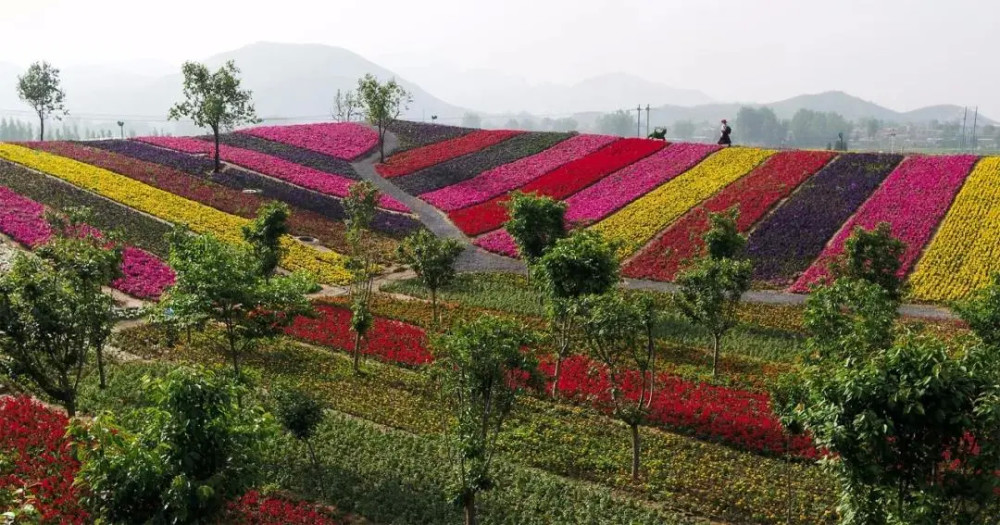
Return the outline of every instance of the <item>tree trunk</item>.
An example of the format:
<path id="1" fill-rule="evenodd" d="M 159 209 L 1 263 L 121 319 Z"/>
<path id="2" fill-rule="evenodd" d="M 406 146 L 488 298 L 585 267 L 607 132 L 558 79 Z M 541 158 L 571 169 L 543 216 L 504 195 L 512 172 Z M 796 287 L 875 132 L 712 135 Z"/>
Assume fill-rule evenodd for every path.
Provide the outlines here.
<path id="1" fill-rule="evenodd" d="M 44 118 L 40 112 L 39 114 L 40 124 L 40 128 L 39 141 L 44 141 Z"/>
<path id="2" fill-rule="evenodd" d="M 712 374 L 714 378 L 717 374 L 718 367 L 719 349 L 719 336 L 713 333 L 713 365 Z"/>
<path id="3" fill-rule="evenodd" d="M 464 521 L 465 525 L 476 525 L 477 520 L 476 519 L 475 492 L 472 492 L 464 498 Z"/>
<path id="4" fill-rule="evenodd" d="M 438 313 L 436 293 L 436 289 L 431 289 L 432 311 L 432 320 L 435 327 L 437 327 L 438 323 Z"/>
<path id="5" fill-rule="evenodd" d="M 632 458 L 631 473 L 633 481 L 637 481 L 639 476 L 641 445 L 638 424 L 630 424 L 632 437 Z"/>
<path id="6" fill-rule="evenodd" d="M 314 447 L 311 441 L 307 439 L 306 442 L 314 468 L 318 470 L 319 465 L 314 449 Z"/>
<path id="7" fill-rule="evenodd" d="M 97 365 L 99 373 L 99 386 L 101 390 L 105 389 L 107 385 L 106 382 L 106 374 L 103 357 L 103 349 L 99 347 L 96 350 L 96 355 Z"/>
<path id="8" fill-rule="evenodd" d="M 70 393 L 65 396 L 64 405 L 66 409 L 68 416 L 71 418 L 76 416 L 76 401 L 74 393 Z"/>
<path id="9" fill-rule="evenodd" d="M 561 372 L 561 366 L 563 359 L 563 353 L 560 351 L 557 356 L 554 372 L 553 382 L 551 391 L 551 395 L 554 399 L 558 394 L 558 383 Z"/>
<path id="10" fill-rule="evenodd" d="M 355 344 L 353 360 L 353 369 L 356 374 L 360 372 L 360 362 L 361 346 L 362 338 L 360 333 L 357 333 L 355 339 Z"/>
<path id="11" fill-rule="evenodd" d="M 215 160 L 214 169 L 215 173 L 219 173 L 221 169 L 221 165 L 219 155 L 220 147 L 220 143 L 219 132 L 217 127 L 213 127 L 214 138 Z"/>
<path id="12" fill-rule="evenodd" d="M 380 124 L 378 127 L 379 129 L 379 143 L 380 159 L 380 163 L 385 161 L 384 151 L 385 131 L 384 126 Z"/>

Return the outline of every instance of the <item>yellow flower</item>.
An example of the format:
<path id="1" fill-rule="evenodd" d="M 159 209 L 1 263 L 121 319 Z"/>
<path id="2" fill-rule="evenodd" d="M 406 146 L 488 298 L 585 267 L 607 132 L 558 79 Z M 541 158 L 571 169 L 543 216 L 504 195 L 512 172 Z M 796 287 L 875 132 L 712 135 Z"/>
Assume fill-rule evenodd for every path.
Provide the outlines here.
<path id="1" fill-rule="evenodd" d="M 243 243 L 241 228 L 248 220 L 215 209 L 150 186 L 116 173 L 70 159 L 12 144 L 0 144 L 0 157 L 63 180 L 72 184 L 166 221 L 186 225 L 196 233 L 211 233 L 228 242 Z M 332 284 L 343 284 L 349 280 L 350 274 L 344 267 L 345 257 L 332 252 L 322 252 L 287 237 L 282 240 L 282 245 L 288 251 L 281 265 L 290 270 L 303 270 L 314 274 L 322 282 Z"/>
<path id="2" fill-rule="evenodd" d="M 607 239 L 622 243 L 618 255 L 624 258 L 636 251 L 672 222 L 692 208 L 749 172 L 755 167 L 775 153 L 775 151 L 750 148 L 726 148 L 716 153 L 691 169 L 645 195 L 591 228 L 603 234 Z"/>
<path id="3" fill-rule="evenodd" d="M 962 298 L 972 291 L 988 283 L 990 275 L 1000 270 L 1000 203 L 1000 157 L 986 157 L 981 159 L 970 174 L 910 278 L 913 298 L 924 301 L 945 302 Z"/>

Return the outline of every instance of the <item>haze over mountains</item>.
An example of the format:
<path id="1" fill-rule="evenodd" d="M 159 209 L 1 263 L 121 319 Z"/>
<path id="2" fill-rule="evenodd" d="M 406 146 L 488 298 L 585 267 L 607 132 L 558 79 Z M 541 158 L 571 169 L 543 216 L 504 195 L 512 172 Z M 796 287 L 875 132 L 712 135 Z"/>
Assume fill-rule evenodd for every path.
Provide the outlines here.
<path id="1" fill-rule="evenodd" d="M 626 74 L 612 73 L 588 79 L 573 85 L 531 84 L 522 79 L 483 69 L 469 71 L 450 68 L 405 68 L 393 72 L 347 49 L 322 45 L 257 43 L 203 59 L 212 67 L 233 58 L 243 72 L 245 85 L 253 90 L 258 114 L 276 122 L 329 120 L 335 90 L 354 88 L 358 77 L 370 72 L 381 78 L 395 77 L 415 95 L 406 119 L 427 120 L 437 114 L 441 123 L 457 123 L 467 111 L 502 119 L 501 115 L 528 112 L 538 116 L 575 116 L 584 126 L 599 113 L 649 104 L 655 108 L 651 121 L 669 123 L 682 119 L 714 121 L 721 116 L 734 116 L 741 105 L 758 105 L 750 103 L 718 103 L 701 91 L 668 86 Z M 63 78 L 68 107 L 73 115 L 94 120 L 124 118 L 132 122 L 148 122 L 162 128 L 168 108 L 180 98 L 181 78 L 179 72 L 164 74 L 170 67 L 163 63 L 149 63 L 63 68 Z M 799 108 L 838 112 L 849 120 L 872 118 L 901 123 L 962 118 L 962 107 L 944 104 L 901 113 L 841 92 L 833 91 L 819 94 L 803 95 L 767 104 L 782 118 L 790 118 Z M 33 117 L 15 94 L 16 77 L 24 67 L 0 63 L 0 114 Z M 445 101 L 432 94 L 440 92 L 454 94 Z M 990 122 L 982 114 L 979 122 Z"/>

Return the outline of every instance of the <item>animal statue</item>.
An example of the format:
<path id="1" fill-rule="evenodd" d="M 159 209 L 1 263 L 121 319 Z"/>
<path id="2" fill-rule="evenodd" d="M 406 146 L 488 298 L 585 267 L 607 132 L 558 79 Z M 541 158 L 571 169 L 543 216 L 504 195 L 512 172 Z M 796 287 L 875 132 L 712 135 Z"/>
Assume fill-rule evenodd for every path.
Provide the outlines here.
<path id="1" fill-rule="evenodd" d="M 666 140 L 667 128 L 663 127 L 656 127 L 653 132 L 648 135 L 648 139 L 661 140 Z"/>

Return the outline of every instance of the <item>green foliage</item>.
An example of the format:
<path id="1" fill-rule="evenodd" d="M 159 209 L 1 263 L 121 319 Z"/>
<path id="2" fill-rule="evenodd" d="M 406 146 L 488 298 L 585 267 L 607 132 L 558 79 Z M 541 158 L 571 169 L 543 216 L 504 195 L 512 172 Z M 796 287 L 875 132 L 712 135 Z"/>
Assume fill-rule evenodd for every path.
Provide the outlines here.
<path id="1" fill-rule="evenodd" d="M 636 119 L 633 118 L 630 113 L 623 110 L 619 110 L 615 112 L 603 114 L 598 117 L 596 121 L 596 128 L 599 133 L 607 135 L 624 136 L 633 136 L 633 132 L 636 131 Z"/>
<path id="2" fill-rule="evenodd" d="M 412 95 L 393 79 L 381 84 L 376 77 L 370 73 L 358 80 L 357 95 L 360 105 L 368 122 L 377 128 L 379 136 L 380 160 L 385 161 L 384 139 L 387 126 L 392 122 L 397 119 L 403 110 L 408 109 L 408 105 L 412 100 Z"/>
<path id="3" fill-rule="evenodd" d="M 357 94 L 353 91 L 349 90 L 345 93 L 338 89 L 335 96 L 333 117 L 339 122 L 352 122 L 355 115 L 360 111 L 360 101 Z"/>
<path id="4" fill-rule="evenodd" d="M 454 267 L 456 261 L 463 251 L 463 247 L 457 240 L 440 238 L 425 229 L 421 229 L 405 239 L 398 248 L 399 258 L 406 264 L 410 266 L 431 294 L 434 323 L 438 321 L 437 293 L 440 288 L 449 284 L 454 280 L 456 274 Z"/>
<path id="5" fill-rule="evenodd" d="M 1000 273 L 993 275 L 991 283 L 985 287 L 973 292 L 966 300 L 954 306 L 959 315 L 969 326 L 976 335 L 987 345 L 994 348 L 1000 348 Z"/>
<path id="6" fill-rule="evenodd" d="M 737 114 L 735 126 L 739 128 L 742 138 L 746 143 L 765 145 L 780 145 L 785 141 L 789 126 L 788 121 L 779 121 L 773 110 L 766 107 L 756 108 L 741 106 Z"/>
<path id="7" fill-rule="evenodd" d="M 800 109 L 793 116 L 790 122 L 789 127 L 792 143 L 802 147 L 819 147 L 825 144 L 832 150 L 833 145 L 831 141 L 839 132 L 849 132 L 854 127 L 839 114 L 834 112 L 825 113 L 806 109 Z"/>
<path id="8" fill-rule="evenodd" d="M 298 389 L 285 387 L 276 394 L 276 416 L 286 431 L 298 440 L 309 440 L 314 434 L 323 417 L 323 405 L 313 397 Z"/>
<path id="9" fill-rule="evenodd" d="M 355 371 L 359 372 L 360 357 L 362 340 L 373 322 L 371 311 L 371 303 L 374 292 L 374 281 L 378 274 L 379 268 L 375 260 L 371 227 L 380 193 L 372 183 L 364 181 L 351 184 L 348 197 L 343 200 L 347 217 L 346 221 L 348 228 L 347 235 L 351 250 L 346 266 L 352 275 L 349 292 L 352 302 L 352 312 L 351 329 L 357 333 L 355 348 Z"/>
<path id="10" fill-rule="evenodd" d="M 898 301 L 904 294 L 903 279 L 899 274 L 901 266 L 901 258 L 905 251 L 907 245 L 892 235 L 889 224 L 882 222 L 873 230 L 866 230 L 858 226 L 845 243 L 844 254 L 830 267 L 834 276 L 865 280 L 880 286 L 886 290 L 893 299 Z"/>
<path id="11" fill-rule="evenodd" d="M 547 296 L 554 300 L 566 300 L 591 295 L 599 295 L 605 293 L 618 283 L 620 266 L 616 254 L 616 247 L 604 239 L 599 233 L 588 230 L 579 230 L 573 232 L 570 236 L 559 240 L 538 260 L 533 269 L 533 275 L 541 282 Z"/>
<path id="12" fill-rule="evenodd" d="M 509 218 L 504 227 L 514 240 L 523 259 L 530 265 L 540 258 L 556 241 L 566 236 L 565 216 L 566 204 L 548 197 L 514 192 L 508 204 Z"/>
<path id="13" fill-rule="evenodd" d="M 265 443 L 275 435 L 275 427 L 270 418 L 255 408 L 240 408 L 237 404 L 237 388 L 228 379 L 208 371 L 178 368 L 159 380 L 147 380 L 146 406 L 127 418 L 137 423 L 134 428 L 120 428 L 110 413 L 101 414 L 91 424 L 76 420 L 68 430 L 77 444 L 76 452 L 81 462 L 78 480 L 88 490 L 84 502 L 94 512 L 110 522 L 194 523 L 204 521 L 220 509 L 225 501 L 240 494 L 258 478 L 257 460 Z"/>
<path id="14" fill-rule="evenodd" d="M 279 335 L 284 327 L 290 325 L 297 315 L 309 314 L 312 310 L 306 296 L 317 284 L 310 278 L 299 273 L 267 279 L 260 273 L 261 261 L 246 247 L 227 244 L 210 235 L 191 236 L 176 231 L 171 240 L 170 266 L 176 272 L 176 284 L 168 290 L 158 308 L 162 316 L 198 323 L 205 319 L 219 323 L 224 327 L 227 338 L 229 355 L 237 377 L 240 377 L 240 356 L 252 350 L 257 341 Z"/>
<path id="15" fill-rule="evenodd" d="M 230 130 L 242 124 L 252 124 L 260 122 L 256 114 L 252 99 L 252 92 L 241 88 L 240 70 L 236 66 L 231 59 L 213 73 L 205 65 L 194 62 L 185 62 L 182 67 L 184 101 L 176 104 L 170 109 L 168 117 L 171 121 L 189 117 L 196 126 L 211 128 L 215 141 L 215 171 L 219 172 L 221 164 L 219 157 L 219 138 L 220 130 Z"/>
<path id="16" fill-rule="evenodd" d="M 705 233 L 704 238 L 707 250 L 707 256 L 714 259 L 742 259 L 747 241 L 746 237 L 740 233 L 737 224 L 739 213 L 738 206 L 734 207 L 724 213 L 709 213 L 710 229 Z"/>
<path id="17" fill-rule="evenodd" d="M 51 66 L 47 61 L 32 63 L 25 74 L 18 77 L 17 92 L 20 99 L 32 107 L 39 117 L 40 125 L 39 140 L 44 141 L 44 129 L 45 119 L 51 115 L 60 121 L 62 115 L 68 114 L 64 106 L 65 94 L 61 87 L 60 70 Z"/>
<path id="18" fill-rule="evenodd" d="M 825 462 L 841 481 L 840 511 L 843 524 L 940 524 L 993 523 L 1000 508 L 999 482 L 995 472 L 1000 455 L 1000 411 L 996 406 L 999 378 L 995 349 L 974 348 L 955 356 L 942 342 L 926 337 L 907 337 L 893 346 L 876 350 L 865 358 L 844 364 L 827 360 L 808 367 L 802 374 L 798 403 L 781 405 L 787 419 L 795 422 L 811 433 L 818 445 L 834 454 Z"/>
<path id="19" fill-rule="evenodd" d="M 720 339 L 738 323 L 738 307 L 741 296 L 750 288 L 753 269 L 750 261 L 725 258 L 721 259 L 706 257 L 678 276 L 676 283 L 681 287 L 675 298 L 676 304 L 683 316 L 693 323 L 700 325 L 712 334 L 713 341 L 713 376 L 717 375 Z"/>
<path id="20" fill-rule="evenodd" d="M 514 376 L 520 372 L 535 377 L 537 364 L 529 353 L 521 350 L 533 341 L 525 328 L 512 322 L 490 317 L 485 317 L 473 322 L 459 324 L 448 334 L 440 337 L 435 343 L 440 356 L 438 364 L 445 402 L 450 406 L 455 420 L 457 486 L 455 490 L 455 502 L 465 509 L 467 525 L 475 524 L 475 498 L 477 493 L 492 488 L 491 465 L 496 453 L 496 440 L 513 408 L 520 392 Z"/>
<path id="21" fill-rule="evenodd" d="M 841 278 L 832 285 L 815 290 L 808 299 L 803 323 L 811 335 L 806 345 L 818 358 L 853 361 L 865 360 L 871 353 L 888 348 L 892 343 L 895 336 L 894 331 L 898 305 L 884 288 L 865 280 Z"/>
<path id="22" fill-rule="evenodd" d="M 259 261 L 259 272 L 267 278 L 272 277 L 277 269 L 280 261 L 284 254 L 280 242 L 282 236 L 288 233 L 289 229 L 287 223 L 290 214 L 290 210 L 287 204 L 279 202 L 269 202 L 258 209 L 256 218 L 248 224 L 242 227 L 242 233 L 245 240 L 250 244 L 253 256 Z"/>

